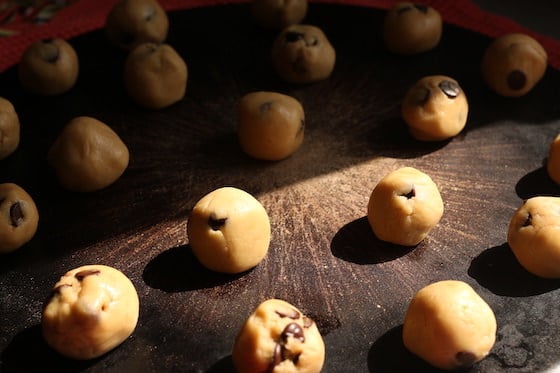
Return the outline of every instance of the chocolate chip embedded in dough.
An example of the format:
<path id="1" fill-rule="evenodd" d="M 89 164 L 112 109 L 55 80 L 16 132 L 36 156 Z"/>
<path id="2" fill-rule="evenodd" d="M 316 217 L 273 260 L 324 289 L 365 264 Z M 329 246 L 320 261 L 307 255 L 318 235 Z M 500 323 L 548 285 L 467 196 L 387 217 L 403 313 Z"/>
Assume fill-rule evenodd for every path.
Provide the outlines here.
<path id="1" fill-rule="evenodd" d="M 527 216 L 526 220 L 523 222 L 522 227 L 526 227 L 531 225 L 532 223 L 532 215 L 529 213 Z"/>
<path id="2" fill-rule="evenodd" d="M 466 351 L 461 351 L 456 354 L 455 358 L 457 362 L 458 367 L 463 368 L 467 368 L 473 365 L 478 359 L 476 355 L 472 352 Z"/>
<path id="3" fill-rule="evenodd" d="M 297 339 L 301 342 L 305 342 L 305 338 L 303 328 L 302 330 L 301 326 L 296 323 L 289 323 L 284 329 L 281 335 L 281 338 L 285 341 L 290 337 Z"/>
<path id="4" fill-rule="evenodd" d="M 10 206 L 10 219 L 11 223 L 14 227 L 18 227 L 21 224 L 24 219 L 24 215 L 21 207 L 21 203 L 19 202 L 20 201 L 16 202 Z"/>
<path id="5" fill-rule="evenodd" d="M 79 281 L 83 281 L 84 278 L 88 276 L 97 275 L 101 274 L 100 270 L 94 269 L 90 269 L 86 270 L 80 271 L 74 275 L 77 280 Z"/>
<path id="6" fill-rule="evenodd" d="M 275 312 L 279 317 L 284 318 L 289 318 L 295 320 L 299 319 L 300 315 L 300 313 L 295 310 L 292 310 L 292 313 L 288 313 L 276 310 L 275 311 Z"/>
<path id="7" fill-rule="evenodd" d="M 513 70 L 508 74 L 507 79 L 507 85 L 513 90 L 520 90 L 525 86 L 527 82 L 527 78 L 526 74 L 519 70 Z"/>
<path id="8" fill-rule="evenodd" d="M 451 99 L 455 98 L 460 94 L 461 90 L 459 86 L 456 82 L 449 80 L 442 80 L 438 85 L 438 86 L 447 97 Z"/>
<path id="9" fill-rule="evenodd" d="M 208 220 L 208 223 L 212 230 L 217 231 L 219 230 L 226 224 L 227 218 L 217 218 L 213 215 L 211 215 Z"/>
<path id="10" fill-rule="evenodd" d="M 58 59 L 60 55 L 60 51 L 58 47 L 54 42 L 53 44 L 53 39 L 44 39 L 46 40 L 42 40 L 43 46 L 43 47 L 39 49 L 39 53 L 40 53 L 42 59 L 50 63 L 55 63 Z"/>
<path id="11" fill-rule="evenodd" d="M 407 198 L 405 199 L 410 199 L 414 197 L 415 197 L 416 193 L 414 187 L 407 193 L 402 194 L 400 195 Z"/>

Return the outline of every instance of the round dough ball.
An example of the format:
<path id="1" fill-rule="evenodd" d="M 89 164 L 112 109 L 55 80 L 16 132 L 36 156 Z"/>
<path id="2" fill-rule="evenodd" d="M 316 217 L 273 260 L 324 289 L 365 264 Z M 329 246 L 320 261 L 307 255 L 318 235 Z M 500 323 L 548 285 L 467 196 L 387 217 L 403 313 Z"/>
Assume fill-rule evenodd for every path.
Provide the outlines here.
<path id="1" fill-rule="evenodd" d="M 2 183 L 0 186 L 0 253 L 7 253 L 15 251 L 31 240 L 37 231 L 39 216 L 38 210 L 34 201 L 30 195 L 22 188 L 18 185 L 13 183 Z"/>
<path id="2" fill-rule="evenodd" d="M 402 116 L 407 125 L 412 136 L 421 141 L 439 141 L 448 139 L 457 135 L 463 130 L 466 124 L 469 110 L 467 98 L 457 81 L 449 77 L 441 75 L 425 77 L 416 82 L 407 92 L 402 102 L 401 111 Z"/>
<path id="3" fill-rule="evenodd" d="M 267 254 L 270 242 L 271 230 L 268 214 L 260 202 L 248 193 L 240 189 L 232 187 L 223 187 L 210 192 L 198 201 L 191 211 L 187 225 L 187 232 L 190 246 L 194 254 L 203 265 L 212 271 L 235 274 L 251 269 L 261 262 Z"/>
<path id="4" fill-rule="evenodd" d="M 16 150 L 19 145 L 20 137 L 20 124 L 19 117 L 12 103 L 7 99 L 0 97 L 0 160 L 6 158 Z"/>
<path id="5" fill-rule="evenodd" d="M 124 82 L 127 93 L 137 104 L 150 109 L 161 109 L 179 101 L 185 96 L 188 74 L 187 65 L 180 55 L 169 45 L 165 44 L 143 43 L 130 52 L 126 60 L 124 70 Z"/>
<path id="6" fill-rule="evenodd" d="M 290 25 L 282 30 L 273 43 L 272 52 L 272 64 L 279 76 L 284 80 L 291 83 L 302 84 L 311 83 L 327 79 L 331 74 L 334 69 L 336 57 L 335 51 L 333 47 L 322 30 L 316 26 L 308 25 Z"/>
<path id="7" fill-rule="evenodd" d="M 528 35 L 517 33 L 503 35 L 497 38 L 486 48 L 482 60 L 481 66 L 483 78 L 488 86 L 494 91 L 500 95 L 508 97 L 520 97 L 531 91 L 544 75 L 547 67 L 547 53 L 540 43 L 536 40 Z"/>
<path id="8" fill-rule="evenodd" d="M 238 107 L 238 138 L 243 151 L 254 158 L 266 160 L 281 160 L 293 154 L 301 145 L 304 139 L 305 117 L 303 108 L 299 101 L 292 97 L 280 93 L 261 91 L 248 94 L 241 98 Z"/>
<path id="9" fill-rule="evenodd" d="M 385 44 L 390 51 L 397 54 L 408 55 L 416 54 L 430 50 L 434 48 L 439 44 L 442 33 L 442 19 L 439 12 L 433 8 L 429 6 L 408 2 L 399 2 L 391 7 L 385 17 L 383 28 L 383 36 Z"/>
<path id="10" fill-rule="evenodd" d="M 98 357 L 117 347 L 129 337 L 136 327 L 139 315 L 139 300 L 135 287 L 126 275 L 114 268 L 103 265 L 86 265 L 74 269 L 63 275 L 53 288 L 52 293 L 43 306 L 41 323 L 43 336 L 48 345 L 61 354 L 77 360 L 85 360 Z"/>
<path id="11" fill-rule="evenodd" d="M 556 279 L 560 278 L 560 197 L 545 196 L 531 197 L 521 205 L 512 216 L 508 229 L 507 240 L 510 247 L 517 260 L 526 270 L 535 275 L 544 278 Z"/>
<path id="12" fill-rule="evenodd" d="M 324 363 L 325 355 L 325 346 L 321 335 L 314 321 L 307 317 L 299 310 L 288 302 L 278 299 L 270 299 L 261 303 L 248 318 L 239 332 L 235 340 L 232 353 L 232 359 L 237 373 L 270 372 L 299 373 L 319 373 Z"/>
<path id="13" fill-rule="evenodd" d="M 59 95 L 68 91 L 74 86 L 77 80 L 79 71 L 79 61 L 75 49 L 66 41 L 59 38 L 38 41 L 30 45 L 25 51 L 18 65 L 18 76 L 23 88 L 32 93 L 47 96 Z"/>
<path id="14" fill-rule="evenodd" d="M 549 155 L 546 162 L 546 169 L 549 176 L 555 183 L 560 184 L 560 134 L 555 137 L 555 138 L 550 145 L 549 151 Z"/>
<path id="15" fill-rule="evenodd" d="M 119 0 L 113 7 L 107 16 L 104 28 L 108 40 L 114 45 L 122 49 L 128 51 L 145 42 L 161 43 L 165 41 L 167 37 L 169 28 L 169 20 L 166 12 L 156 0 Z"/>
<path id="16" fill-rule="evenodd" d="M 404 246 L 414 246 L 421 242 L 439 222 L 443 214 L 444 208 L 442 198 L 436 185 L 428 175 L 412 167 L 403 167 L 390 173 L 380 180 L 373 190 L 369 200 L 367 215 L 370 226 L 377 237 L 381 240 Z"/>
<path id="17" fill-rule="evenodd" d="M 495 343 L 497 324 L 493 310 L 475 291 L 471 286 L 464 282 L 453 280 L 445 280 L 430 284 L 417 292 L 412 299 L 408 307 L 403 326 L 403 343 L 407 349 L 430 364 L 440 369 L 453 370 L 470 366 L 486 357 Z"/>
<path id="18" fill-rule="evenodd" d="M 48 155 L 48 162 L 55 170 L 59 182 L 65 189 L 81 192 L 89 192 L 102 189 L 113 183 L 123 174 L 129 163 L 129 152 L 127 147 L 120 138 L 109 126 L 94 118 L 82 116 L 73 119 L 67 124 L 49 150 Z"/>
<path id="19" fill-rule="evenodd" d="M 299 24 L 306 16 L 308 8 L 308 0 L 252 0 L 251 5 L 252 16 L 256 23 L 262 27 L 268 29 L 280 30 L 292 24 Z"/>

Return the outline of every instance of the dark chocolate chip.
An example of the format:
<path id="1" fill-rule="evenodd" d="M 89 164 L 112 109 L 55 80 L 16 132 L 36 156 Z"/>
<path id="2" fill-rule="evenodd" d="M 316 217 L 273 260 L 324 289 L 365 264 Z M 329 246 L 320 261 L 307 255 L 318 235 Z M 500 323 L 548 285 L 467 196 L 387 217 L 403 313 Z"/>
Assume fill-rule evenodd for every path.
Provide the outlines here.
<path id="1" fill-rule="evenodd" d="M 415 197 L 415 190 L 413 187 L 409 192 L 405 194 L 401 194 L 401 196 L 403 196 L 407 198 L 407 199 L 411 199 L 411 198 Z"/>
<path id="2" fill-rule="evenodd" d="M 261 114 L 264 114 L 269 111 L 272 105 L 272 102 L 268 101 L 263 103 L 259 106 L 259 110 Z"/>
<path id="3" fill-rule="evenodd" d="M 415 90 L 414 95 L 414 101 L 418 104 L 416 105 L 422 106 L 426 104 L 429 100 L 431 95 L 431 90 L 427 87 L 419 87 Z"/>
<path id="4" fill-rule="evenodd" d="M 23 222 L 25 216 L 24 215 L 21 207 L 21 203 L 20 202 L 16 202 L 10 206 L 10 221 L 12 226 L 17 227 Z"/>
<path id="5" fill-rule="evenodd" d="M 280 317 L 283 318 L 287 317 L 293 320 L 296 320 L 300 318 L 300 313 L 295 310 L 292 309 L 292 313 L 290 314 L 276 310 L 275 309 L 275 313 Z"/>
<path id="6" fill-rule="evenodd" d="M 208 224 L 211 228 L 212 230 L 217 231 L 221 228 L 226 224 L 227 218 L 217 218 L 213 215 L 211 215 L 208 220 Z"/>
<path id="7" fill-rule="evenodd" d="M 305 34 L 300 32 L 291 31 L 287 31 L 285 35 L 285 41 L 289 43 L 297 42 L 301 40 L 305 40 Z"/>
<path id="8" fill-rule="evenodd" d="M 307 39 L 305 42 L 307 47 L 313 46 L 317 46 L 319 44 L 319 40 L 315 37 L 311 37 L 309 42 Z"/>
<path id="9" fill-rule="evenodd" d="M 60 52 L 58 46 L 53 43 L 53 39 L 45 39 L 41 41 L 43 44 L 39 50 L 40 55 L 43 60 L 50 63 L 54 63 L 58 60 Z"/>
<path id="10" fill-rule="evenodd" d="M 399 14 L 399 15 L 407 12 L 413 9 L 413 6 L 409 4 L 403 4 L 397 8 L 397 14 Z"/>
<path id="11" fill-rule="evenodd" d="M 82 281 L 85 277 L 93 275 L 97 275 L 100 274 L 100 270 L 94 269 L 87 269 L 89 270 L 84 270 L 79 272 L 74 275 L 75 277 L 78 281 Z"/>
<path id="12" fill-rule="evenodd" d="M 526 227 L 532 225 L 532 215 L 529 213 L 526 218 L 522 225 L 522 227 Z"/>
<path id="13" fill-rule="evenodd" d="M 466 351 L 460 351 L 462 352 L 458 352 L 455 356 L 455 359 L 458 364 L 458 367 L 462 368 L 466 368 L 471 366 L 477 361 L 476 354 L 475 356 L 472 352 Z"/>
<path id="14" fill-rule="evenodd" d="M 427 14 L 429 9 L 428 6 L 421 4 L 416 4 L 418 3 L 414 4 L 414 7 L 421 12 Z"/>
<path id="15" fill-rule="evenodd" d="M 515 90 L 519 90 L 526 86 L 527 80 L 525 73 L 519 70 L 513 70 L 508 74 L 507 79 L 507 84 L 510 89 Z"/>
<path id="16" fill-rule="evenodd" d="M 300 325 L 296 323 L 289 323 L 284 329 L 281 335 L 281 337 L 283 341 L 287 341 L 288 338 L 291 337 L 295 338 L 301 341 L 302 343 L 305 342 L 304 332 Z"/>
<path id="17" fill-rule="evenodd" d="M 438 86 L 441 90 L 448 98 L 452 99 L 457 97 L 460 93 L 460 89 L 459 85 L 455 82 L 450 80 L 442 80 L 438 85 Z"/>
<path id="18" fill-rule="evenodd" d="M 279 343 L 278 343 L 275 345 L 273 357 L 272 368 L 277 365 L 281 363 L 283 360 L 283 346 Z M 273 369 L 269 370 L 272 371 Z"/>

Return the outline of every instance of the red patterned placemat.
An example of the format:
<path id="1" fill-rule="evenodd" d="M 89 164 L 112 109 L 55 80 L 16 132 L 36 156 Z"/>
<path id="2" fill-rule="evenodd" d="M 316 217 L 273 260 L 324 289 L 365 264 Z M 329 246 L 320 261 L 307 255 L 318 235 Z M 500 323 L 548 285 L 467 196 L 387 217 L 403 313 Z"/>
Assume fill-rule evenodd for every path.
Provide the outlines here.
<path id="1" fill-rule="evenodd" d="M 26 47 L 36 40 L 57 37 L 68 39 L 103 27 L 106 16 L 117 0 L 40 0 L 32 1 L 13 0 L 0 3 L 0 67 L 0 73 L 17 63 Z M 560 41 L 526 28 L 506 17 L 485 11 L 469 0 L 425 0 L 421 2 L 432 6 L 440 12 L 445 22 L 492 37 L 511 32 L 523 32 L 536 38 L 549 53 L 549 65 L 560 70 Z M 168 11 L 206 6 L 212 6 L 235 3 L 242 3 L 248 0 L 159 0 L 163 7 Z M 317 2 L 387 9 L 397 1 L 394 0 L 313 0 Z"/>

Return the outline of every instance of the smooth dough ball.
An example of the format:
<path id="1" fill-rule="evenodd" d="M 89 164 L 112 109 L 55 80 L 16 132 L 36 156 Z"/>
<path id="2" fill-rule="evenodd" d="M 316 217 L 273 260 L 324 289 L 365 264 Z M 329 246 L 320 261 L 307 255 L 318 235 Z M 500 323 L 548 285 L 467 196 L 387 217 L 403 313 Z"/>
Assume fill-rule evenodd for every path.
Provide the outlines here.
<path id="1" fill-rule="evenodd" d="M 273 29 L 280 30 L 292 24 L 299 24 L 306 16 L 308 8 L 308 0 L 251 0 L 251 6 L 252 16 L 256 23 L 262 27 L 268 29 Z"/>
<path id="2" fill-rule="evenodd" d="M 549 176 L 555 183 L 560 184 L 560 134 L 555 137 L 555 138 L 550 145 L 549 149 L 549 153 L 548 157 L 546 161 L 546 171 Z"/>
<path id="3" fill-rule="evenodd" d="M 429 6 L 408 2 L 399 2 L 389 9 L 385 17 L 383 29 L 383 36 L 385 44 L 390 51 L 397 54 L 408 55 L 416 54 L 430 50 L 434 48 L 439 44 L 442 33 L 442 19 L 439 12 L 433 8 Z"/>
<path id="4" fill-rule="evenodd" d="M 19 145 L 20 139 L 20 124 L 19 117 L 12 103 L 7 99 L 0 97 L 0 160 L 7 157 L 15 151 Z"/>
<path id="5" fill-rule="evenodd" d="M 161 109 L 179 101 L 185 96 L 188 76 L 187 65 L 180 55 L 169 45 L 165 44 L 143 43 L 130 52 L 126 60 L 124 70 L 124 78 L 125 88 L 128 94 L 137 104 L 150 109 Z"/>
<path id="6" fill-rule="evenodd" d="M 544 196 L 528 198 L 515 212 L 512 217 L 508 228 L 507 241 L 518 262 L 529 272 L 540 277 L 554 279 L 560 278 L 560 197 Z"/>
<path id="7" fill-rule="evenodd" d="M 421 141 L 439 141 L 448 139 L 457 135 L 463 130 L 466 124 L 469 110 L 467 98 L 457 81 L 449 77 L 441 75 L 427 76 L 417 81 L 407 92 L 402 102 L 401 111 L 402 116 L 407 125 L 412 136 Z"/>
<path id="8" fill-rule="evenodd" d="M 321 335 L 314 321 L 307 317 L 299 310 L 288 302 L 278 299 L 268 299 L 260 304 L 248 318 L 239 332 L 235 340 L 232 353 L 232 359 L 237 373 L 271 372 L 278 373 L 319 373 L 324 363 L 325 355 L 325 346 Z"/>
<path id="9" fill-rule="evenodd" d="M 139 300 L 135 287 L 126 275 L 114 268 L 103 265 L 86 265 L 74 269 L 63 275 L 53 288 L 52 293 L 43 306 L 41 323 L 43 336 L 48 345 L 61 354 L 74 359 L 83 360 L 95 358 L 104 354 L 118 346 L 130 336 L 136 327 L 139 315 Z"/>
<path id="10" fill-rule="evenodd" d="M 23 188 L 16 184 L 12 183 L 4 183 L 0 185 L 0 253 L 7 253 L 15 251 L 31 240 L 37 231 L 39 216 L 38 210 L 33 199 Z"/>
<path id="11" fill-rule="evenodd" d="M 486 357 L 494 345 L 496 337 L 497 323 L 493 310 L 475 291 L 471 286 L 464 282 L 453 280 L 445 280 L 430 284 L 417 292 L 412 299 L 408 307 L 403 326 L 403 343 L 407 349 L 430 364 L 440 369 L 453 370 L 470 366 Z"/>
<path id="12" fill-rule="evenodd" d="M 334 69 L 336 57 L 335 51 L 333 47 L 322 30 L 316 26 L 308 25 L 290 25 L 282 30 L 273 43 L 272 52 L 272 63 L 278 75 L 284 80 L 291 83 L 302 84 L 317 82 L 328 78 Z"/>
<path id="13" fill-rule="evenodd" d="M 129 152 L 127 147 L 117 134 L 108 126 L 102 122 L 94 118 L 82 116 L 72 119 L 64 128 L 49 150 L 48 155 L 48 162 L 55 170 L 59 182 L 65 189 L 81 192 L 89 192 L 102 189 L 113 183 L 123 174 L 129 163 Z"/>
<path id="14" fill-rule="evenodd" d="M 109 41 L 114 45 L 124 50 L 131 50 L 144 42 L 162 43 L 166 40 L 169 28 L 169 20 L 166 12 L 156 0 L 119 0 L 113 7 L 107 16 L 104 28 L 105 33 Z"/>
<path id="15" fill-rule="evenodd" d="M 251 269 L 261 262 L 267 254 L 270 242 L 271 230 L 268 214 L 260 202 L 250 194 L 240 189 L 232 187 L 223 187 L 210 192 L 198 201 L 191 211 L 187 225 L 187 232 L 190 246 L 194 254 L 203 265 L 212 271 L 235 274 Z"/>
<path id="16" fill-rule="evenodd" d="M 18 76 L 21 84 L 24 89 L 32 93 L 47 96 L 59 95 L 68 91 L 74 86 L 77 80 L 79 72 L 79 61 L 75 49 L 66 41 L 59 38 L 38 41 L 30 45 L 25 51 L 18 65 Z"/>
<path id="17" fill-rule="evenodd" d="M 304 110 L 299 101 L 292 97 L 280 93 L 260 91 L 250 93 L 241 98 L 238 107 L 238 138 L 243 151 L 254 158 L 266 160 L 281 160 L 293 154 L 302 144 L 304 137 L 305 119 Z"/>
<path id="18" fill-rule="evenodd" d="M 531 91 L 544 75 L 547 67 L 547 52 L 538 41 L 528 35 L 517 33 L 503 35 L 497 38 L 487 47 L 483 55 L 481 67 L 483 77 L 487 85 L 494 91 L 502 96 L 511 97 L 520 97 Z"/>
<path id="19" fill-rule="evenodd" d="M 370 226 L 377 237 L 381 240 L 404 246 L 414 246 L 421 242 L 439 222 L 443 214 L 444 207 L 442 199 L 437 186 L 428 175 L 412 167 L 403 167 L 392 172 L 382 178 L 373 190 L 369 200 L 367 215 Z"/>

